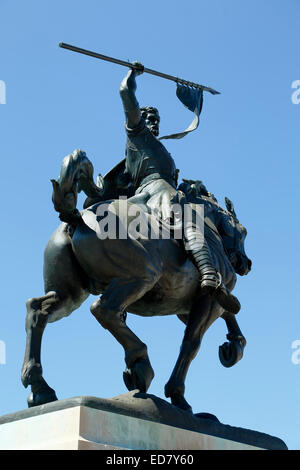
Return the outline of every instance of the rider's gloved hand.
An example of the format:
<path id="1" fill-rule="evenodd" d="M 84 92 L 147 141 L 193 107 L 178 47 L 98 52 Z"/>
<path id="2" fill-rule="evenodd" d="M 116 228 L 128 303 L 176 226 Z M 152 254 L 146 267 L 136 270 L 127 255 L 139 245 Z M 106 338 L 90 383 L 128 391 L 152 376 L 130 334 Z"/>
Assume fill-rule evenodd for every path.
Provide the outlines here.
<path id="1" fill-rule="evenodd" d="M 140 75 L 144 72 L 144 68 L 143 64 L 139 63 L 141 62 L 136 61 L 131 64 L 135 67 L 132 67 L 132 70 L 134 70 L 136 76 Z"/>

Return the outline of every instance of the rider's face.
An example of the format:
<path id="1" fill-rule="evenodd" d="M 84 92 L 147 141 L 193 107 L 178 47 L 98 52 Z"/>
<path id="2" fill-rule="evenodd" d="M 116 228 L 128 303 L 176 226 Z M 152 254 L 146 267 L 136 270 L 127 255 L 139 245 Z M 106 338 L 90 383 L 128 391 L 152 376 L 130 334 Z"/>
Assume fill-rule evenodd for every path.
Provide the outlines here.
<path id="1" fill-rule="evenodd" d="M 146 114 L 145 121 L 147 126 L 153 135 L 157 137 L 159 134 L 159 122 L 160 120 L 158 114 L 154 113 L 155 112 L 151 112 Z"/>

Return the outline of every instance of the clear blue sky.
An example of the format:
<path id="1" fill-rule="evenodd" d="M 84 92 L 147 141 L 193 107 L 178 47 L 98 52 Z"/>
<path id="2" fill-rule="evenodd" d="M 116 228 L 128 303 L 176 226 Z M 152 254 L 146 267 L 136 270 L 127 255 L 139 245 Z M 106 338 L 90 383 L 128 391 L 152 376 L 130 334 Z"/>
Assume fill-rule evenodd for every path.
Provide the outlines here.
<path id="1" fill-rule="evenodd" d="M 292 82 L 300 79 L 299 54 L 300 8 L 299 0 L 191 0 L 186 4 L 178 0 L 112 2 L 61 0 L 28 1 L 0 0 L 0 79 L 6 83 L 6 105 L 0 105 L 1 161 L 1 257 L 0 340 L 6 343 L 6 365 L 0 364 L 0 415 L 26 408 L 27 391 L 21 385 L 20 374 L 25 344 L 25 300 L 43 294 L 42 264 L 44 246 L 58 224 L 58 218 L 52 207 L 50 178 L 57 178 L 63 157 L 77 148 L 85 149 L 97 172 L 104 173 L 123 157 L 125 141 L 124 120 L 118 89 L 126 70 L 121 67 L 59 49 L 58 42 L 62 41 L 131 61 L 139 60 L 149 67 L 208 85 L 222 92 L 219 96 L 205 95 L 199 130 L 181 140 L 166 143 L 184 177 L 198 177 L 222 201 L 226 195 L 234 201 L 238 216 L 248 230 L 246 250 L 253 263 L 253 270 L 246 278 L 239 278 L 235 291 L 243 306 L 237 320 L 248 342 L 243 360 L 231 369 L 224 369 L 218 359 L 218 346 L 225 341 L 226 325 L 221 318 L 207 332 L 198 355 L 192 364 L 186 383 L 186 397 L 196 412 L 205 411 L 217 415 L 221 422 L 280 436 L 291 449 L 300 449 L 299 417 L 300 364 L 292 364 L 292 342 L 300 338 L 299 283 L 299 152 L 300 106 L 292 103 Z M 92 317 L 88 308 L 95 299 L 91 296 L 80 309 L 67 318 L 48 326 L 44 334 L 42 357 L 45 378 L 61 398 L 83 395 L 110 397 L 127 392 L 121 378 L 124 365 L 122 347 Z M 175 316 L 164 318 L 141 318 L 129 315 L 128 324 L 147 345 L 156 376 L 149 391 L 163 398 L 163 388 L 174 366 L 185 327 Z M 139 78 L 137 92 L 140 104 L 160 107 L 162 134 L 183 130 L 192 118 L 175 97 L 175 84 L 146 74 Z"/>

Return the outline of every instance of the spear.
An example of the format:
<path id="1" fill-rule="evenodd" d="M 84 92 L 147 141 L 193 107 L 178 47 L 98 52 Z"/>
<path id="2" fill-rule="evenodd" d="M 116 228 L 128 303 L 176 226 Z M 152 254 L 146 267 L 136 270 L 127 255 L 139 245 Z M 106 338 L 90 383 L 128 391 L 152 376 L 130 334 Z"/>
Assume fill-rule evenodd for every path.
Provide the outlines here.
<path id="1" fill-rule="evenodd" d="M 134 69 L 140 69 L 140 66 L 132 63 L 117 59 L 101 54 L 84 49 L 61 42 L 59 43 L 59 47 L 90 56 L 103 60 L 111 62 Z M 196 88 L 209 92 L 214 95 L 221 93 L 209 87 L 195 83 L 170 75 L 160 72 L 144 67 L 143 71 L 150 74 L 173 81 L 177 83 L 191 87 Z"/>

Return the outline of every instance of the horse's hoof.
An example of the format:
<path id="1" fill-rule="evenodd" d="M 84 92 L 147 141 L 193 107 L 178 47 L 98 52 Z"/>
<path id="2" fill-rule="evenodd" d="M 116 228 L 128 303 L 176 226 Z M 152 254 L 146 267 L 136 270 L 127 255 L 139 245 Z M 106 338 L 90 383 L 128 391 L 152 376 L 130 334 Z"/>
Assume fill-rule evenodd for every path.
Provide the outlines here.
<path id="1" fill-rule="evenodd" d="M 167 398 L 171 398 L 171 403 L 178 408 L 187 412 L 192 413 L 192 408 L 189 404 L 185 399 L 184 396 L 185 390 L 185 386 L 183 382 L 178 382 L 175 378 L 171 376 L 171 377 L 165 386 L 165 395 Z"/>
<path id="2" fill-rule="evenodd" d="M 123 380 L 127 389 L 130 391 L 134 390 L 135 389 L 130 369 L 126 369 L 123 373 Z"/>
<path id="3" fill-rule="evenodd" d="M 172 397 L 174 397 L 174 399 L 181 397 L 183 397 L 185 393 L 185 386 L 183 382 L 179 382 L 177 379 L 172 376 L 171 377 L 167 383 L 164 388 L 165 395 L 167 398 Z"/>
<path id="4" fill-rule="evenodd" d="M 227 368 L 231 367 L 241 360 L 243 356 L 243 352 L 246 344 L 246 341 L 244 337 L 236 337 L 220 346 L 219 347 L 219 358 L 222 365 Z"/>
<path id="5" fill-rule="evenodd" d="M 150 362 L 148 358 L 139 358 L 133 365 L 130 369 L 128 368 L 123 374 L 123 379 L 126 386 L 129 391 L 137 389 L 141 392 L 146 393 L 154 377 L 154 372 L 151 366 Z"/>
<path id="6" fill-rule="evenodd" d="M 54 390 L 49 388 L 49 390 L 43 390 L 37 393 L 31 392 L 28 397 L 27 401 L 29 409 L 30 408 L 36 406 L 42 405 L 50 402 L 57 401 L 58 399 Z"/>
<path id="7" fill-rule="evenodd" d="M 185 399 L 184 396 L 175 394 L 176 395 L 171 396 L 171 401 L 172 405 L 173 405 L 180 409 L 190 413 L 193 414 L 192 408 L 189 404 Z"/>

